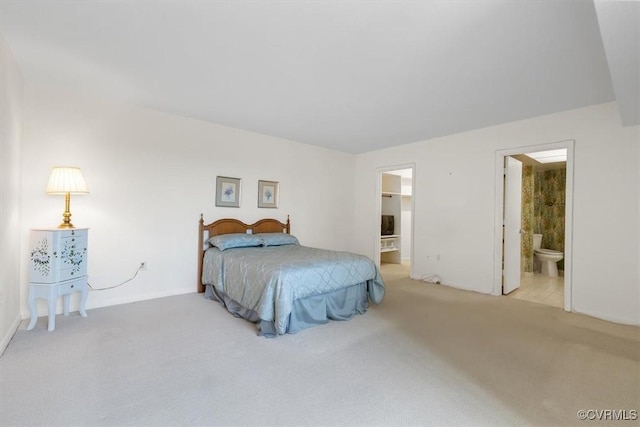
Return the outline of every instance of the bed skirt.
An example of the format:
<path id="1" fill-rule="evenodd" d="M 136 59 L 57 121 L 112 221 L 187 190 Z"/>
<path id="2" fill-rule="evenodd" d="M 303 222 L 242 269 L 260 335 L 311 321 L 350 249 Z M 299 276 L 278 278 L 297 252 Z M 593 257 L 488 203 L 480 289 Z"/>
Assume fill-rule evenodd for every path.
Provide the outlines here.
<path id="1" fill-rule="evenodd" d="M 324 294 L 311 296 L 293 301 L 293 309 L 289 316 L 286 333 L 296 333 L 304 329 L 314 326 L 327 323 L 331 320 L 348 320 L 357 314 L 364 314 L 368 308 L 368 298 L 367 283 L 365 282 Z M 276 329 L 273 320 L 260 319 L 258 315 L 254 310 L 244 307 L 211 285 L 206 285 L 204 297 L 219 302 L 234 316 L 243 318 L 256 324 L 258 328 L 258 335 L 270 338 L 277 336 Z"/>

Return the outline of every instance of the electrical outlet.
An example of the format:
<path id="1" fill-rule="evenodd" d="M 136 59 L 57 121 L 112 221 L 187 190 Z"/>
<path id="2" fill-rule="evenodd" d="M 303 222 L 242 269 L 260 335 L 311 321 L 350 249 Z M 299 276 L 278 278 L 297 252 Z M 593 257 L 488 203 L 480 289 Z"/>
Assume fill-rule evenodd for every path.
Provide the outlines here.
<path id="1" fill-rule="evenodd" d="M 145 270 L 146 270 L 148 266 L 146 261 L 142 261 L 140 264 L 140 269 Z"/>

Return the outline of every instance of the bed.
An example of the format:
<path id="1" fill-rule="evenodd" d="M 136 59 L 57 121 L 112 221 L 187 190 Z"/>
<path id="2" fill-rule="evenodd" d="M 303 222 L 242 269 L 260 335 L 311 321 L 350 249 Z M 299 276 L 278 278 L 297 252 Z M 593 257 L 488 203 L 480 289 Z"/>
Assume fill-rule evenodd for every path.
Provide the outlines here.
<path id="1" fill-rule="evenodd" d="M 228 218 L 205 224 L 202 214 L 199 223 L 198 277 L 197 290 L 207 298 L 218 302 L 236 317 L 241 317 L 257 325 L 258 335 L 269 337 L 291 333 L 334 320 L 348 320 L 357 314 L 364 314 L 369 306 L 369 301 L 379 305 L 385 296 L 385 287 L 378 268 L 368 257 L 348 252 L 340 252 L 302 246 L 290 231 L 290 219 L 284 223 L 274 219 L 262 219 L 253 224 L 246 224 L 239 220 Z"/>

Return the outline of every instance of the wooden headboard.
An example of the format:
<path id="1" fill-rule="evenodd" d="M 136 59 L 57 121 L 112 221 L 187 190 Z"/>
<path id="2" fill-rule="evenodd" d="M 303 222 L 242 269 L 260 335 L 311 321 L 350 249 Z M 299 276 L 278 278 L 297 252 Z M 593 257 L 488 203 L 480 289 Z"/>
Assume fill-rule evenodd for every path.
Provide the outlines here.
<path id="1" fill-rule="evenodd" d="M 280 232 L 290 234 L 290 220 L 288 215 L 286 223 L 283 223 L 275 219 L 268 218 L 259 220 L 253 224 L 246 224 L 239 220 L 230 218 L 221 219 L 206 225 L 205 226 L 202 213 L 199 222 L 198 257 L 198 264 L 197 291 L 200 293 L 204 292 L 204 286 L 202 283 L 202 275 L 204 252 L 206 248 L 204 243 L 211 237 L 217 235 L 236 233 L 246 233 L 249 229 L 253 234 L 260 233 L 267 233 Z"/>

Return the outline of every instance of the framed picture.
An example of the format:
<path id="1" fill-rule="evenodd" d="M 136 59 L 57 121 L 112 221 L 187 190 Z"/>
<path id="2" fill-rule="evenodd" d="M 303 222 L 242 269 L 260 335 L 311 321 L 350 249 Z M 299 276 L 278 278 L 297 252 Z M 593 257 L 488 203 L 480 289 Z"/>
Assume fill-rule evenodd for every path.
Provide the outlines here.
<path id="1" fill-rule="evenodd" d="M 226 177 L 218 176 L 216 179 L 216 206 L 225 207 L 240 207 L 240 183 L 241 179 L 237 178 Z"/>
<path id="2" fill-rule="evenodd" d="M 270 181 L 258 180 L 258 208 L 278 208 L 278 182 Z"/>

